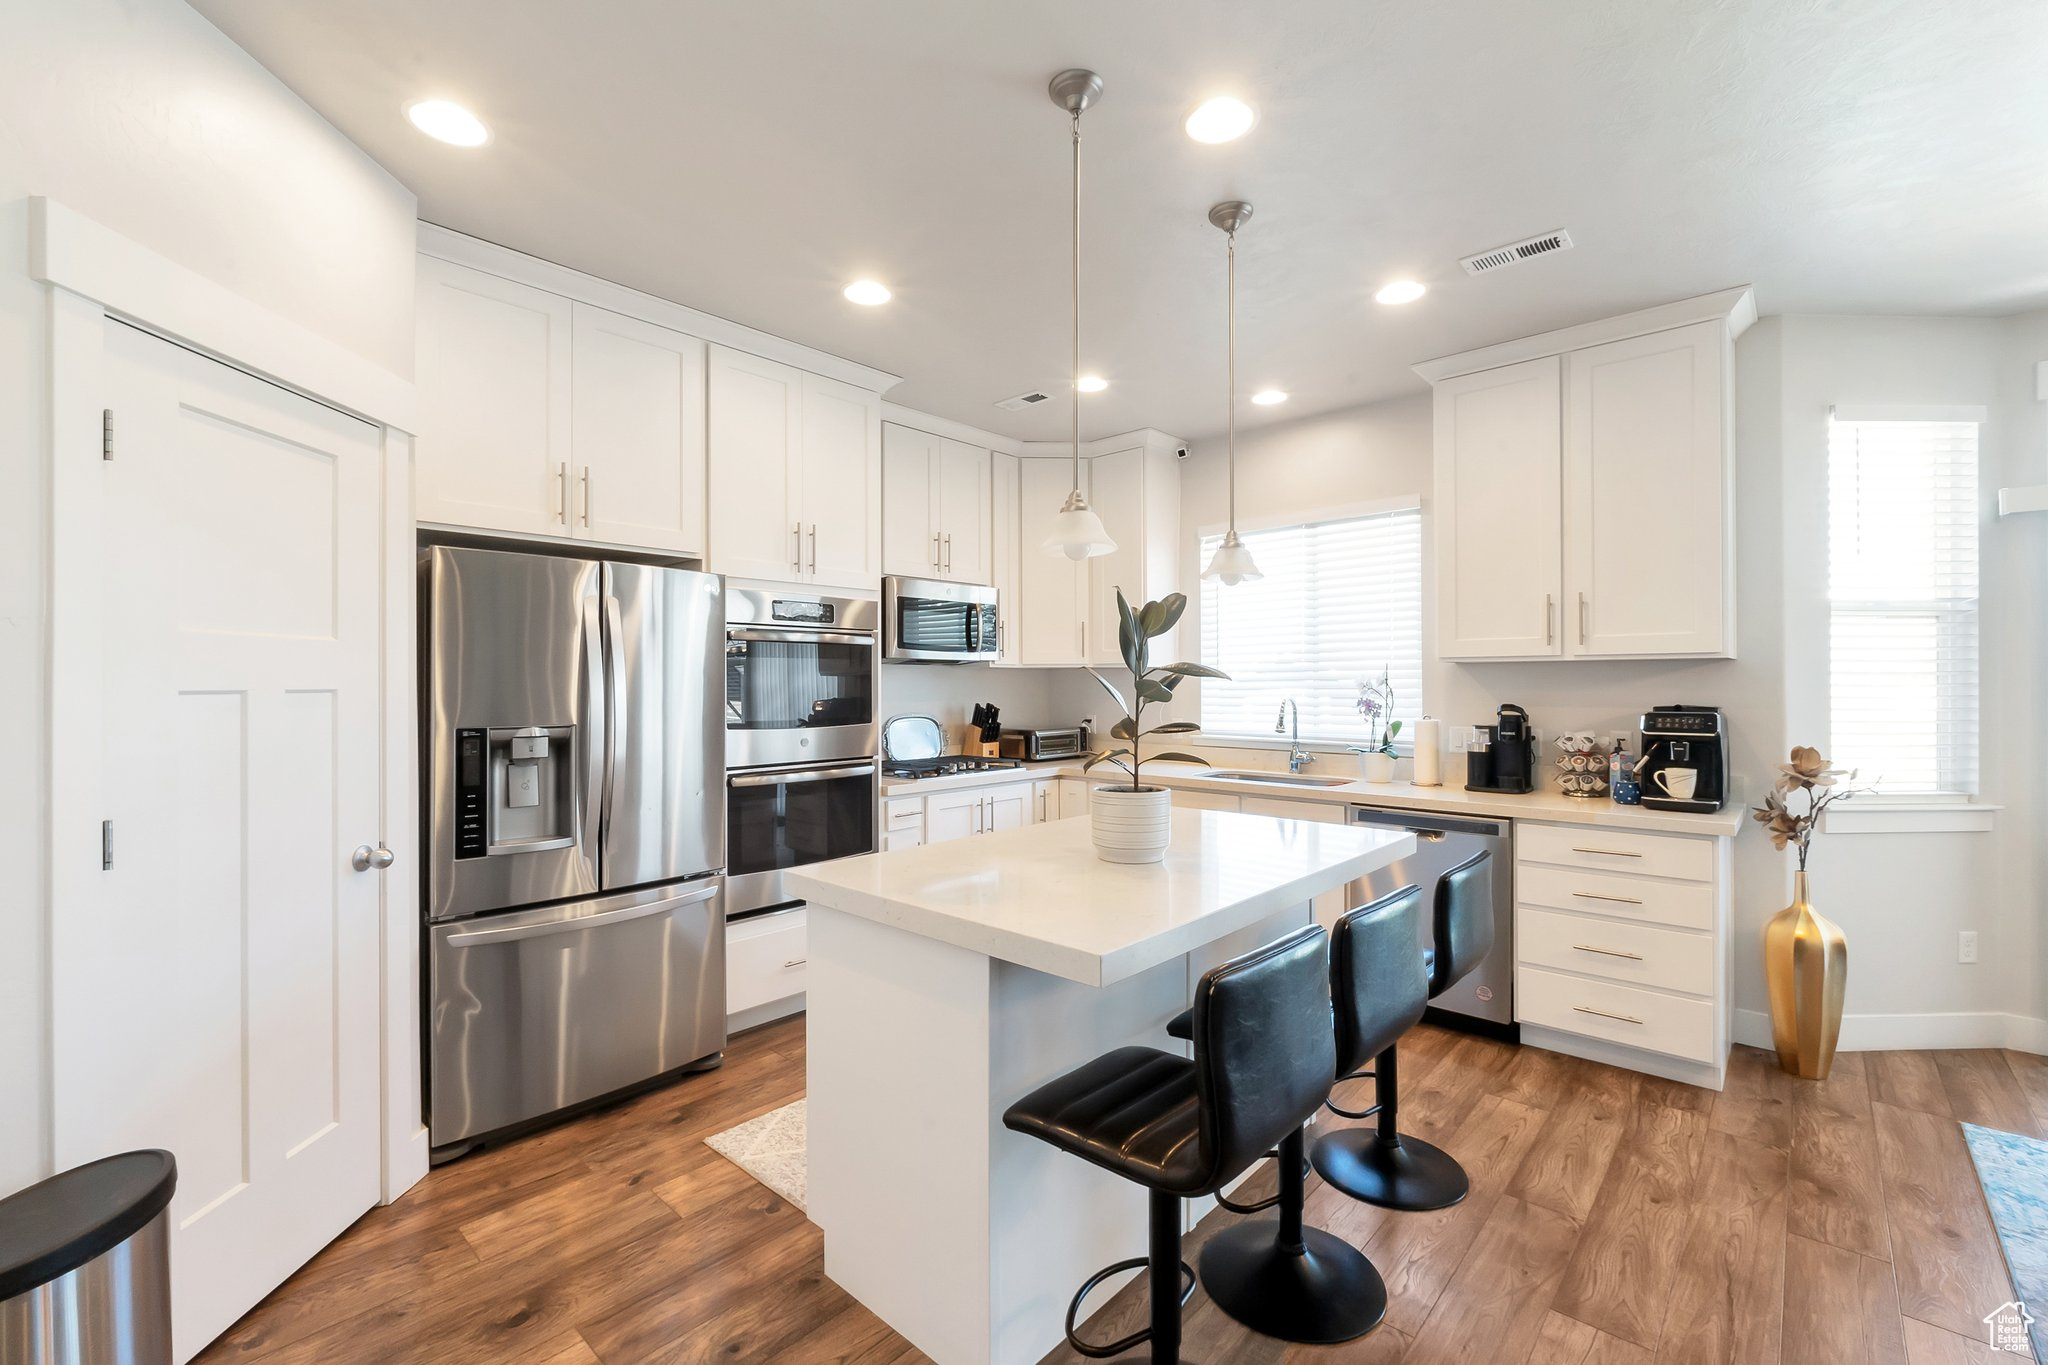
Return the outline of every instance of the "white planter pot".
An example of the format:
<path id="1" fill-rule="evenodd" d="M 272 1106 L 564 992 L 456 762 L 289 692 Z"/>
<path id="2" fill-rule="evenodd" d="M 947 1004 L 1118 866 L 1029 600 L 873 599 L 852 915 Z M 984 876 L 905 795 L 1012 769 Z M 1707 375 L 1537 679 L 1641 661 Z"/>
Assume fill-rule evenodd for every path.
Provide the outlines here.
<path id="1" fill-rule="evenodd" d="M 1134 792 L 1126 788 L 1097 786 L 1091 793 L 1090 813 L 1093 840 L 1099 859 L 1117 863 L 1144 863 L 1161 861 L 1169 844 L 1171 827 L 1171 791 L 1164 788 L 1147 788 Z"/>
<path id="2" fill-rule="evenodd" d="M 1395 775 L 1396 756 L 1382 752 L 1374 752 L 1361 755 L 1361 763 L 1364 780 L 1370 783 L 1390 783 Z"/>

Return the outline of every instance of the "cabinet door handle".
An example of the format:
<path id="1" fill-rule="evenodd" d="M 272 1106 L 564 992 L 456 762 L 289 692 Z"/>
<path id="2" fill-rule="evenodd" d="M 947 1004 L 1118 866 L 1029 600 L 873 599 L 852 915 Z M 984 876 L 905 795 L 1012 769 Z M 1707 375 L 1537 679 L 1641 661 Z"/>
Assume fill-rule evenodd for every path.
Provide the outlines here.
<path id="1" fill-rule="evenodd" d="M 1573 944 L 1575 950 L 1638 961 L 1644 960 L 1642 955 L 1624 951 L 1607 949 L 1585 944 Z"/>
<path id="2" fill-rule="evenodd" d="M 938 568 L 940 564 L 941 535 L 935 531 L 932 536 L 932 543 L 930 561 L 934 568 Z"/>
<path id="3" fill-rule="evenodd" d="M 810 528 L 810 540 L 809 569 L 811 573 L 815 574 L 817 570 L 817 527 L 814 522 Z"/>
<path id="4" fill-rule="evenodd" d="M 1545 645 L 1549 647 L 1554 641 L 1554 600 L 1552 594 L 1546 594 L 1544 600 L 1545 640 Z"/>
<path id="5" fill-rule="evenodd" d="M 566 527 L 569 519 L 569 496 L 567 474 L 567 464 L 565 460 L 558 465 L 558 521 Z"/>
<path id="6" fill-rule="evenodd" d="M 1577 594 L 1578 610 L 1578 641 L 1581 646 L 1587 644 L 1588 631 L 1587 620 L 1587 601 L 1585 593 L 1582 591 Z"/>
<path id="7" fill-rule="evenodd" d="M 1625 1014 L 1615 1013 L 1584 1006 L 1574 1006 L 1573 1009 L 1577 1012 L 1598 1016 L 1618 1021 L 1641 1025 L 1645 1021 L 1638 1017 Z"/>
<path id="8" fill-rule="evenodd" d="M 588 528 L 591 523 L 591 480 L 590 467 L 585 465 L 581 473 L 581 479 L 583 498 L 582 525 Z"/>
<path id="9" fill-rule="evenodd" d="M 945 572 L 951 572 L 952 568 L 951 552 L 952 548 L 952 536 L 947 532 L 944 536 L 944 561 L 943 568 Z"/>
<path id="10" fill-rule="evenodd" d="M 1639 858 L 1645 856 L 1639 852 L 1575 846 L 1570 851 L 1583 854 L 1618 857 Z"/>
<path id="11" fill-rule="evenodd" d="M 802 525 L 800 521 L 794 524 L 793 534 L 794 538 L 793 565 L 793 572 L 802 573 Z"/>
<path id="12" fill-rule="evenodd" d="M 1598 893 L 1572 892 L 1574 898 L 1579 898 L 1632 905 L 1641 905 L 1645 903 L 1641 900 L 1636 898 Z"/>
<path id="13" fill-rule="evenodd" d="M 784 969 L 789 969 L 806 965 L 808 958 L 799 958 L 797 959 L 786 960 L 783 964 Z"/>

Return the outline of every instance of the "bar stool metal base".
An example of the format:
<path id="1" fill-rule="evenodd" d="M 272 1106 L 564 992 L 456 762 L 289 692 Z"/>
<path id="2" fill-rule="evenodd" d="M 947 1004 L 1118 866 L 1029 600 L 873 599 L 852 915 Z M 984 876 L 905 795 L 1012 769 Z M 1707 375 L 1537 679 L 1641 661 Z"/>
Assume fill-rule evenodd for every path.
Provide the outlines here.
<path id="1" fill-rule="evenodd" d="M 1469 1192 L 1469 1178 L 1454 1157 L 1431 1144 L 1403 1134 L 1390 1141 L 1372 1128 L 1349 1128 L 1328 1132 L 1313 1145 L 1310 1162 L 1327 1183 L 1362 1203 L 1402 1211 L 1423 1211 L 1449 1207 L 1463 1200 Z"/>
<path id="2" fill-rule="evenodd" d="M 1222 1229 L 1205 1244 L 1199 1257 L 1202 1286 L 1229 1317 L 1266 1336 L 1295 1343 L 1328 1344 L 1355 1339 L 1377 1327 L 1387 1313 L 1387 1293 L 1382 1277 L 1362 1253 L 1341 1239 L 1315 1228 L 1302 1228 L 1303 1249 L 1295 1251 L 1280 1243 L 1274 1220 L 1257 1220 Z"/>

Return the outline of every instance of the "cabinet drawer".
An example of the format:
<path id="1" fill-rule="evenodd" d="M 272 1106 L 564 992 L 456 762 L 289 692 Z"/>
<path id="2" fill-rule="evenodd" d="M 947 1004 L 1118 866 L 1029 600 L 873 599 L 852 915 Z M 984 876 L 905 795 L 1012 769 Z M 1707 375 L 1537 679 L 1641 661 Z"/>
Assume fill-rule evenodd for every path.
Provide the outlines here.
<path id="1" fill-rule="evenodd" d="M 1584 826 L 1559 826 L 1518 822 L 1516 833 L 1517 863 L 1536 862 L 1630 874 L 1711 882 L 1715 877 L 1716 859 L 1713 838 L 1652 834 Z"/>
<path id="2" fill-rule="evenodd" d="M 924 812 L 923 798 L 908 798 L 888 800 L 883 803 L 885 830 L 893 832 L 920 830 L 923 824 Z"/>
<path id="3" fill-rule="evenodd" d="M 1341 824 L 1347 822 L 1348 806 L 1332 802 L 1282 799 L 1247 796 L 1241 799 L 1241 809 L 1246 813 L 1259 814 L 1281 818 L 1323 823 Z"/>
<path id="4" fill-rule="evenodd" d="M 1713 1063 L 1714 1008 L 1711 1002 L 1570 976 L 1525 965 L 1517 968 L 1517 1021 L 1703 1063 Z"/>
<path id="5" fill-rule="evenodd" d="M 1173 789 L 1170 804 L 1176 808 L 1236 811 L 1241 810 L 1241 798 L 1231 794 L 1195 789 Z"/>
<path id="6" fill-rule="evenodd" d="M 1586 974 L 1621 983 L 1710 995 L 1714 985 L 1714 937 L 1610 919 L 1572 915 L 1525 905 L 1519 909 L 1516 940 L 1519 962 Z"/>
<path id="7" fill-rule="evenodd" d="M 805 991 L 807 947 L 807 907 L 789 909 L 727 925 L 727 1014 L 733 1014 Z"/>
<path id="8" fill-rule="evenodd" d="M 1715 894 L 1712 885 L 1665 881 L 1517 862 L 1516 893 L 1517 902 L 1686 928 L 1713 929 L 1715 921 Z"/>

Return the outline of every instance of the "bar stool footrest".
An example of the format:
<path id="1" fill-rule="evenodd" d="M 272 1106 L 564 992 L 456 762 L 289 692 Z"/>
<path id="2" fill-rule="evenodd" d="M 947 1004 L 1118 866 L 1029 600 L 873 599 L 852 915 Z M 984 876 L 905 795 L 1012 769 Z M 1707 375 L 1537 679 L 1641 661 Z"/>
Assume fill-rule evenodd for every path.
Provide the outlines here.
<path id="1" fill-rule="evenodd" d="M 1150 1340 L 1153 1334 L 1150 1326 L 1113 1343 L 1101 1345 L 1086 1342 L 1077 1335 L 1077 1320 L 1080 1308 L 1087 1295 L 1107 1279 L 1127 1271 L 1147 1269 L 1151 1263 L 1149 1257 L 1138 1257 L 1117 1262 L 1100 1270 L 1086 1280 L 1071 1300 L 1065 1319 L 1064 1333 L 1067 1344 L 1078 1353 L 1090 1359 L 1104 1359 L 1114 1357 Z M 1184 1308 L 1194 1291 L 1197 1281 L 1196 1271 L 1184 1260 L 1179 1262 L 1184 1283 L 1179 1298 L 1180 1306 Z"/>

